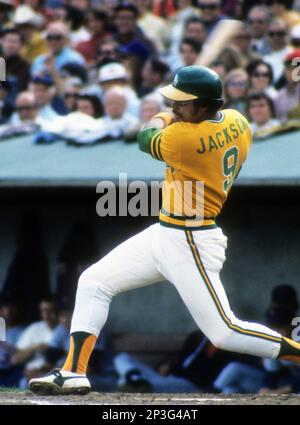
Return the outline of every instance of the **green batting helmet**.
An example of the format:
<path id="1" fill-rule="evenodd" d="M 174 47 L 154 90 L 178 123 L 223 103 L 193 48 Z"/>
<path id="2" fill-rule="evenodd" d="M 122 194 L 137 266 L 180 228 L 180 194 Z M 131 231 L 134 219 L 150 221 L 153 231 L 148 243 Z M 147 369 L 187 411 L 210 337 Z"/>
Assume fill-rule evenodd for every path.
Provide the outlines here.
<path id="1" fill-rule="evenodd" d="M 207 99 L 215 101 L 222 101 L 222 95 L 223 87 L 222 82 L 217 73 L 206 67 L 200 66 L 188 66 L 180 69 L 176 74 L 174 78 L 173 83 L 159 90 L 160 94 L 166 98 L 173 101 L 186 101 L 198 99 Z"/>

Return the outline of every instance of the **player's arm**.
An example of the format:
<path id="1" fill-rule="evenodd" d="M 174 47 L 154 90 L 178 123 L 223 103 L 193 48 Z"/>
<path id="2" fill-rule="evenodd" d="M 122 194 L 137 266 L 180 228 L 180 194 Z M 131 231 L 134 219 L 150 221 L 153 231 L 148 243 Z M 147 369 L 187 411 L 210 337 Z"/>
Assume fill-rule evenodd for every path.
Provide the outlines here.
<path id="1" fill-rule="evenodd" d="M 144 152 L 152 155 L 154 159 L 163 160 L 161 156 L 158 151 L 158 144 L 159 136 L 163 130 L 173 123 L 174 118 L 172 114 L 166 113 L 160 113 L 155 116 L 152 119 L 144 128 L 144 129 L 139 132 L 137 138 L 139 145 L 139 149 Z"/>

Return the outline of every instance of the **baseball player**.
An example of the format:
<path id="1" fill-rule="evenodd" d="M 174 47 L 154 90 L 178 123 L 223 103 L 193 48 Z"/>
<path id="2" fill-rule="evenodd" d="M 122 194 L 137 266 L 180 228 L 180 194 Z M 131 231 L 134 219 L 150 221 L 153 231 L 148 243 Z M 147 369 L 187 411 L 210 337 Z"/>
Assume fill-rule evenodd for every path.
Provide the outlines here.
<path id="1" fill-rule="evenodd" d="M 166 162 L 166 173 L 163 191 L 163 203 L 158 222 L 120 245 L 99 261 L 84 271 L 79 280 L 71 329 L 70 349 L 62 370 L 55 370 L 45 377 L 31 380 L 29 384 L 31 390 L 38 394 L 84 394 L 90 391 L 90 384 L 86 374 L 89 359 L 96 341 L 106 321 L 112 297 L 121 292 L 167 280 L 174 285 L 198 326 L 217 348 L 267 358 L 292 360 L 300 364 L 300 345 L 263 325 L 241 321 L 232 312 L 219 276 L 224 262 L 227 239 L 216 224 L 216 220 L 239 172 L 247 157 L 252 140 L 251 130 L 245 117 L 235 110 L 221 110 L 223 105 L 221 80 L 216 73 L 205 67 L 189 66 L 178 71 L 172 84 L 160 90 L 161 94 L 171 102 L 173 113 L 159 113 L 138 135 L 139 148 L 155 159 Z M 191 183 L 186 191 L 181 189 L 186 183 Z M 197 192 L 205 202 L 198 202 Z"/>

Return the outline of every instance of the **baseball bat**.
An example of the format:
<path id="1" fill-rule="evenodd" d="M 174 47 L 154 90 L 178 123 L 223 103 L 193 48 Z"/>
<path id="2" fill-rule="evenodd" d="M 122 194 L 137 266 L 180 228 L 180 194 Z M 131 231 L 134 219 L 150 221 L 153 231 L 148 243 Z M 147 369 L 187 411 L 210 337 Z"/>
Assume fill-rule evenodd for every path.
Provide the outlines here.
<path id="1" fill-rule="evenodd" d="M 224 19 L 219 22 L 207 42 L 204 49 L 200 53 L 196 61 L 196 65 L 206 66 L 210 66 L 217 58 L 221 52 L 228 44 L 231 40 L 239 31 L 243 26 L 242 22 L 236 20 L 230 19 Z"/>

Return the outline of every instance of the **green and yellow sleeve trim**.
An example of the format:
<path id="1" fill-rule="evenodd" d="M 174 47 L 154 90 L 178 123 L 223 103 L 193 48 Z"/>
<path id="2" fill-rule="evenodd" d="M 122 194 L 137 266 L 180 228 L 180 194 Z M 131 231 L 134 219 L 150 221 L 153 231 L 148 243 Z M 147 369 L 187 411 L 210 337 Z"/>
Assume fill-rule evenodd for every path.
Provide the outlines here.
<path id="1" fill-rule="evenodd" d="M 164 162 L 161 151 L 161 147 L 162 129 L 159 133 L 152 138 L 150 144 L 150 148 L 151 154 L 153 158 Z"/>
<path id="2" fill-rule="evenodd" d="M 259 338 L 268 340 L 273 341 L 277 343 L 281 343 L 281 338 L 276 337 L 262 332 L 258 332 L 254 330 L 244 329 L 237 325 L 233 324 L 231 320 L 227 317 L 221 302 L 207 274 L 202 262 L 197 248 L 194 241 L 192 233 L 190 230 L 186 230 L 186 236 L 187 242 L 190 248 L 195 262 L 198 270 L 211 296 L 222 319 L 230 329 L 242 334 Z"/>
<path id="3" fill-rule="evenodd" d="M 146 153 L 150 153 L 152 157 L 157 160 L 164 161 L 161 151 L 161 143 L 162 131 L 164 130 L 158 129 L 150 128 L 142 131 L 138 134 L 137 138 L 139 145 L 140 150 Z"/>

